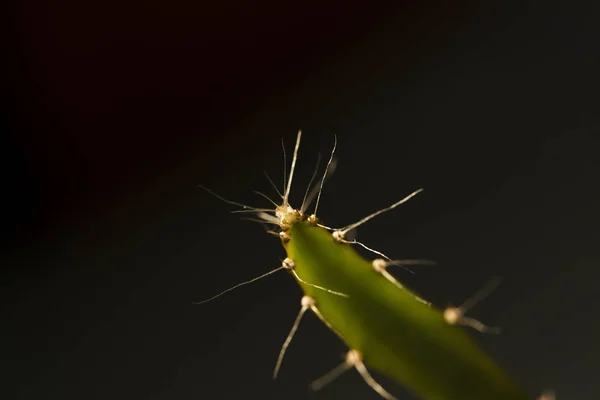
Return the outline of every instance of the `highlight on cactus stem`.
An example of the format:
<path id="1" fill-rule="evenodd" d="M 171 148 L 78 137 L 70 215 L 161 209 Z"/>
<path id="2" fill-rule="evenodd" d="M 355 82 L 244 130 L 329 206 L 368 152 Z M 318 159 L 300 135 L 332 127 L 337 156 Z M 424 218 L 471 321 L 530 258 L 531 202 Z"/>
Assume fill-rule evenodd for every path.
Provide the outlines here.
<path id="1" fill-rule="evenodd" d="M 305 313 L 311 311 L 349 347 L 344 361 L 312 383 L 310 388 L 318 390 L 353 368 L 372 389 L 385 399 L 395 399 L 388 389 L 383 388 L 368 371 L 376 371 L 396 381 L 418 397 L 427 400 L 534 400 L 535 396 L 528 394 L 473 341 L 466 330 L 471 328 L 480 332 L 497 332 L 498 328 L 491 328 L 466 315 L 470 308 L 490 293 L 499 282 L 496 278 L 460 306 L 438 309 L 402 284 L 386 270 L 390 267 L 432 263 L 425 260 L 395 260 L 351 237 L 356 228 L 377 216 L 401 205 L 424 190 L 419 189 L 393 204 L 344 227 L 334 228 L 328 226 L 316 215 L 324 184 L 335 168 L 334 155 L 337 142 L 336 138 L 324 173 L 314 187 L 315 171 L 299 208 L 293 208 L 289 200 L 301 137 L 298 132 L 289 174 L 284 167 L 284 189 L 279 191 L 267 174 L 269 181 L 281 198 L 278 202 L 269 199 L 274 208 L 258 208 L 225 199 L 206 188 L 202 187 L 222 201 L 241 208 L 232 212 L 250 214 L 252 220 L 275 227 L 270 233 L 279 237 L 287 254 L 279 267 L 251 280 L 239 284 L 197 304 L 206 303 L 240 286 L 248 284 L 280 270 L 288 270 L 304 291 L 298 314 L 282 347 L 274 369 L 273 378 L 277 378 L 287 349 Z M 376 255 L 371 262 L 359 255 L 354 248 L 356 244 Z M 537 400 L 550 400 L 556 398 L 551 391 L 538 396 Z M 314 201 L 315 205 L 312 214 L 307 210 Z M 284 145 L 284 164 L 287 164 Z"/>

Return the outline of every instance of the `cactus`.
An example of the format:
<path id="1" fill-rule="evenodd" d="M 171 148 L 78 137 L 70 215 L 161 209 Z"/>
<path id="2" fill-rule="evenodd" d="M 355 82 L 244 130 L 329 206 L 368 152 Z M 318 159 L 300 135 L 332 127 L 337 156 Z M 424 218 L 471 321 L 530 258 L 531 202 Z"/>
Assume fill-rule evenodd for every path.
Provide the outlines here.
<path id="1" fill-rule="evenodd" d="M 301 136 L 299 131 L 289 176 L 285 189 L 280 195 L 282 200 L 274 209 L 260 209 L 227 200 L 213 193 L 222 200 L 242 208 L 239 212 L 255 214 L 255 220 L 278 227 L 280 232 L 269 232 L 280 237 L 287 256 L 280 267 L 252 280 L 233 287 L 201 303 L 211 300 L 241 285 L 249 283 L 282 269 L 289 271 L 304 291 L 300 311 L 283 345 L 275 367 L 274 378 L 278 375 L 286 351 L 305 313 L 311 311 L 350 348 L 343 363 L 311 385 L 316 391 L 346 371 L 354 367 L 370 387 L 386 399 L 396 399 L 372 377 L 369 370 L 376 371 L 396 381 L 420 398 L 428 400 L 532 400 L 533 396 L 526 394 L 470 337 L 464 327 L 486 332 L 494 330 L 465 315 L 466 311 L 490 292 L 498 281 L 493 282 L 468 300 L 460 307 L 438 309 L 401 284 L 387 271 L 387 267 L 427 263 L 422 260 L 393 260 L 381 253 L 351 238 L 353 230 L 377 215 L 395 208 L 420 192 L 422 188 L 394 204 L 343 228 L 334 229 L 323 224 L 316 214 L 324 182 L 333 169 L 334 147 L 319 185 L 309 193 L 313 175 L 300 209 L 295 209 L 288 203 Z M 369 262 L 355 251 L 354 245 L 360 245 L 378 256 Z M 306 212 L 315 197 L 316 203 L 312 215 Z M 551 399 L 554 395 L 544 394 L 537 399 Z"/>

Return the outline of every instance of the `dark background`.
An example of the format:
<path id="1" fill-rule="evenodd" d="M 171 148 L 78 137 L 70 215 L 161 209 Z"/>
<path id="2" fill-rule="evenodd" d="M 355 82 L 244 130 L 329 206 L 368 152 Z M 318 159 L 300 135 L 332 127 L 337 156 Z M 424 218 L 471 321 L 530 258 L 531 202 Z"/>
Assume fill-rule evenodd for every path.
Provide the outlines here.
<path id="1" fill-rule="evenodd" d="M 599 399 L 597 361 L 600 357 L 598 312 L 600 125 L 600 59 L 598 55 L 600 8 L 595 2 L 523 1 L 460 2 L 425 1 L 415 5 L 385 6 L 355 2 L 203 2 L 24 0 L 12 5 L 9 45 L 5 60 L 2 148 L 3 237 L 0 283 L 3 399 L 378 399 L 353 371 L 318 393 L 309 393 L 307 384 L 339 363 L 344 346 L 311 315 L 305 318 L 287 354 L 278 382 L 270 379 L 277 355 L 299 308 L 300 288 L 282 272 L 202 306 L 190 304 L 277 266 L 284 254 L 278 240 L 263 233 L 263 228 L 228 213 L 231 208 L 195 186 L 201 183 L 236 201 L 268 205 L 250 190 L 272 192 L 261 172 L 266 168 L 278 183 L 282 181 L 281 137 L 291 151 L 298 128 L 305 132 L 292 199 L 297 206 L 319 151 L 327 155 L 337 134 L 340 166 L 325 188 L 319 214 L 329 225 L 343 226 L 424 186 L 424 194 L 359 229 L 359 239 L 393 256 L 436 259 L 438 267 L 419 267 L 414 276 L 397 270 L 397 276 L 439 306 L 460 303 L 496 275 L 505 277 L 500 287 L 469 314 L 504 330 L 500 336 L 475 336 L 532 395 L 553 387 L 561 400 Z M 410 398 L 398 385 L 375 375 L 398 398 Z"/>

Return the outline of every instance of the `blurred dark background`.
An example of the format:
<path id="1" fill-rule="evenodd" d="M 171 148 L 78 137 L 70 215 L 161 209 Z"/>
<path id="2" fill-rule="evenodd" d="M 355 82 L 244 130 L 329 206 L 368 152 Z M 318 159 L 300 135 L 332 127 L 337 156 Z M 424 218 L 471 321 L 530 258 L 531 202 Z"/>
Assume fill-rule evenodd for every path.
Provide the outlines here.
<path id="1" fill-rule="evenodd" d="M 309 393 L 308 383 L 338 364 L 345 346 L 310 315 L 304 320 L 288 352 L 278 382 L 270 379 L 276 357 L 299 308 L 300 288 L 282 272 L 202 306 L 190 304 L 278 266 L 284 249 L 259 226 L 228 213 L 231 208 L 197 187 L 201 183 L 233 200 L 267 206 L 251 189 L 273 193 L 262 173 L 265 168 L 278 183 L 282 180 L 281 137 L 291 151 L 298 128 L 305 132 L 292 199 L 298 205 L 319 152 L 327 155 L 337 134 L 340 165 L 324 191 L 319 213 L 329 225 L 344 226 L 422 186 L 426 191 L 409 203 L 359 229 L 359 239 L 393 256 L 436 259 L 438 267 L 419 267 L 414 276 L 398 270 L 396 276 L 441 307 L 462 302 L 494 276 L 505 277 L 500 287 L 469 314 L 504 330 L 500 336 L 474 335 L 532 395 L 553 387 L 561 400 L 600 399 L 597 381 L 600 238 L 600 109 L 599 4 L 581 1 L 398 2 L 395 6 L 361 2 L 273 2 L 41 1 L 23 0 L 13 4 L 5 63 L 2 120 L 3 241 L 0 278 L 3 399 L 378 399 L 353 371 L 318 393 Z M 400 399 L 412 398 L 399 386 L 376 375 Z"/>

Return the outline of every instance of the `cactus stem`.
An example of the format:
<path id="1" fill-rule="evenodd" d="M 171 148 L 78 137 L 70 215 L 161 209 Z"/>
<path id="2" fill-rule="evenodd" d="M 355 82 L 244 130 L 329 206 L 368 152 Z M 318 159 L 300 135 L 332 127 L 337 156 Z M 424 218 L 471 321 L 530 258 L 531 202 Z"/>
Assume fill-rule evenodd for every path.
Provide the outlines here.
<path id="1" fill-rule="evenodd" d="M 407 387 L 410 391 L 424 399 L 445 399 L 488 398 L 496 400 L 525 400 L 531 398 L 460 329 L 452 326 L 467 326 L 482 332 L 498 332 L 499 328 L 491 328 L 472 318 L 465 316 L 468 311 L 492 292 L 498 284 L 498 279 L 493 280 L 458 307 L 451 306 L 443 310 L 434 307 L 401 284 L 388 270 L 387 266 L 396 265 L 411 271 L 404 265 L 428 265 L 436 264 L 425 260 L 393 260 L 384 254 L 355 240 L 356 229 L 370 220 L 403 204 L 423 190 L 419 189 L 393 204 L 342 228 L 332 228 L 323 224 L 317 214 L 325 181 L 331 176 L 336 166 L 334 156 L 337 145 L 336 138 L 326 167 L 319 184 L 312 186 L 319 169 L 320 155 L 299 209 L 292 208 L 289 201 L 302 132 L 298 131 L 289 175 L 283 138 L 283 187 L 280 191 L 265 171 L 265 176 L 281 199 L 279 205 L 264 193 L 253 191 L 275 205 L 274 209 L 258 208 L 228 200 L 200 185 L 204 189 L 222 201 L 240 208 L 234 213 L 249 213 L 249 219 L 261 223 L 269 234 L 279 236 L 287 254 L 279 267 L 255 278 L 236 285 L 206 300 L 193 304 L 203 304 L 239 287 L 256 281 L 283 269 L 291 273 L 301 286 L 305 294 L 293 325 L 281 348 L 273 374 L 274 380 L 278 376 L 284 357 L 305 313 L 310 309 L 349 349 L 343 363 L 312 383 L 312 390 L 318 390 L 354 367 L 371 389 L 387 400 L 396 400 L 370 374 L 366 367 L 384 374 Z M 361 257 L 350 245 L 358 245 L 379 256 L 371 262 Z M 543 392 L 536 400 L 554 400 L 554 393 Z M 316 198 L 314 212 L 309 215 L 307 210 Z M 281 231 L 270 230 L 265 224 L 277 225 Z M 327 287 L 336 287 L 349 294 L 331 290 Z M 462 385 L 466 378 L 468 385 Z"/>
<path id="2" fill-rule="evenodd" d="M 328 289 L 324 287 L 313 284 L 306 281 L 299 277 L 299 276 L 295 270 L 295 263 L 291 258 L 287 258 L 282 261 L 282 266 L 290 271 L 295 277 L 299 281 L 307 285 L 332 294 L 343 297 L 349 298 L 350 297 L 346 294 Z"/>

